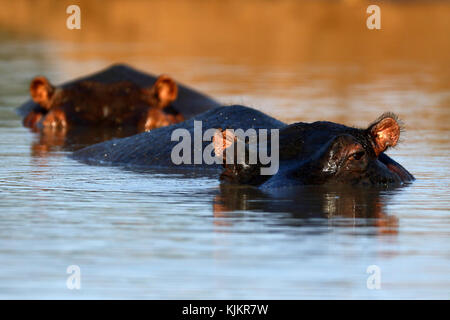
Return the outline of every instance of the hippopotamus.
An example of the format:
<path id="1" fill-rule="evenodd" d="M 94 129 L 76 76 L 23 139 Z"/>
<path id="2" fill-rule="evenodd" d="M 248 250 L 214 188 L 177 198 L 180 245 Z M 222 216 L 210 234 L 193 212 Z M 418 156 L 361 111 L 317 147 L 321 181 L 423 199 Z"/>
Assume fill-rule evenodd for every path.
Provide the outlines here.
<path id="1" fill-rule="evenodd" d="M 72 129 L 81 127 L 130 128 L 135 129 L 134 133 L 145 131 L 172 124 L 181 122 L 207 110 L 220 105 L 216 101 L 194 90 L 177 83 L 167 75 L 155 76 L 138 71 L 126 65 L 114 65 L 106 69 L 94 74 L 56 86 L 50 83 L 48 79 L 42 76 L 35 77 L 30 83 L 30 93 L 32 100 L 27 102 L 19 108 L 18 112 L 23 118 L 23 125 L 37 131 L 46 128 Z"/>
<path id="2" fill-rule="evenodd" d="M 345 184 L 355 186 L 379 186 L 398 185 L 413 181 L 414 177 L 405 168 L 385 154 L 386 149 L 396 146 L 402 128 L 397 116 L 391 113 L 385 113 L 365 128 L 356 128 L 331 122 L 321 121 L 310 123 L 296 123 L 288 125 L 257 110 L 243 106 L 236 105 L 215 108 L 184 122 L 146 132 L 122 139 L 115 139 L 84 148 L 73 153 L 72 158 L 91 164 L 101 164 L 137 167 L 181 168 L 192 170 L 214 170 L 221 171 L 220 179 L 227 183 L 248 185 L 260 188 L 273 188 L 302 185 L 328 185 Z M 250 163 L 249 157 L 244 157 L 244 161 L 240 163 L 236 157 L 230 159 L 227 155 L 237 145 L 238 135 L 232 133 L 232 130 L 241 129 L 270 130 L 278 134 L 276 151 L 279 155 L 278 169 L 271 174 L 262 174 L 262 170 L 267 164 L 259 159 L 254 163 Z M 200 147 L 206 154 L 212 150 L 219 162 L 181 162 L 173 160 L 174 150 L 178 149 L 180 142 L 179 136 L 174 133 L 184 130 L 196 139 L 199 123 L 203 130 L 214 129 L 215 133 L 202 141 Z M 262 143 L 258 140 L 253 142 L 244 137 L 244 144 L 246 149 L 258 148 Z M 190 150 L 182 150 L 189 156 L 199 154 L 194 142 Z M 271 141 L 266 147 L 273 155 L 275 142 Z"/>

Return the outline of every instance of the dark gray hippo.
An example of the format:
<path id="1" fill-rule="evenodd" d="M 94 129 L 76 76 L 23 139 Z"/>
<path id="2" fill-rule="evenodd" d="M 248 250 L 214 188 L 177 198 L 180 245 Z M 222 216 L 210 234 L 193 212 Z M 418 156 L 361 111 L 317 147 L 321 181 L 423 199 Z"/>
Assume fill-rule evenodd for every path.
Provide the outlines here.
<path id="1" fill-rule="evenodd" d="M 234 106 L 219 107 L 208 111 L 183 122 L 166 127 L 156 129 L 129 137 L 120 139 L 115 139 L 87 147 L 78 151 L 73 154 L 73 158 L 91 164 L 114 165 L 146 168 L 157 167 L 175 167 L 180 168 L 221 170 L 222 164 L 214 164 L 210 165 L 203 163 L 199 164 L 195 164 L 193 159 L 194 149 L 192 144 L 191 152 L 192 158 L 191 164 L 184 164 L 178 165 L 173 163 L 171 159 L 171 154 L 173 149 L 179 142 L 179 140 L 171 141 L 171 137 L 173 132 L 178 129 L 185 129 L 194 138 L 194 121 L 201 121 L 203 133 L 207 129 L 230 128 L 240 128 L 246 130 L 250 128 L 257 129 L 278 129 L 286 125 L 284 123 L 261 112 L 247 107 Z M 202 148 L 204 149 L 212 142 L 210 141 L 202 141 Z"/>
<path id="2" fill-rule="evenodd" d="M 181 123 L 157 129 L 126 138 L 113 140 L 90 146 L 73 153 L 73 158 L 90 164 L 127 166 L 146 168 L 170 168 L 222 170 L 221 180 L 236 184 L 250 185 L 262 188 L 274 188 L 301 185 L 327 185 L 342 184 L 364 186 L 379 186 L 400 185 L 415 179 L 405 168 L 384 154 L 385 149 L 396 145 L 400 135 L 400 126 L 396 116 L 390 113 L 384 114 L 366 128 L 360 129 L 330 122 L 298 123 L 288 125 L 256 110 L 242 106 L 227 106 L 213 109 Z M 271 154 L 272 160 L 277 161 L 276 170 L 267 175 L 262 169 L 273 165 L 258 155 L 256 163 L 247 156 L 242 159 L 237 159 L 240 140 L 246 151 L 265 148 L 266 155 Z M 243 137 L 229 129 L 255 130 L 264 129 L 279 133 L 265 140 L 258 136 L 256 142 L 245 136 Z M 201 140 L 202 134 L 209 129 L 216 129 L 213 135 L 201 142 L 201 147 L 195 146 L 196 132 L 200 122 L 202 133 L 196 135 Z M 183 139 L 179 134 L 179 128 L 191 137 L 188 153 L 185 148 L 181 153 L 179 147 Z M 210 164 L 200 159 L 203 154 L 210 154 L 213 150 L 219 162 Z M 173 154 L 186 156 L 189 161 L 180 164 L 179 157 L 174 161 Z M 201 162 L 193 163 L 197 154 Z M 275 152 L 279 157 L 273 158 Z"/>

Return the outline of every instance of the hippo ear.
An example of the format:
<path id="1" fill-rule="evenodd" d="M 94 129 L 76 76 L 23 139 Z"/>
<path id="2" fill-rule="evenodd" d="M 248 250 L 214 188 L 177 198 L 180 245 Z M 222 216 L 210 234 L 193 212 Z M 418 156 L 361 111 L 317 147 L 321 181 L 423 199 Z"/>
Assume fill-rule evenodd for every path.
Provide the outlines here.
<path id="1" fill-rule="evenodd" d="M 226 160 L 226 154 L 224 151 L 231 146 L 234 142 L 236 138 L 233 132 L 229 130 L 216 130 L 216 132 L 213 138 L 213 141 L 214 149 L 216 157 L 223 158 L 221 159 Z"/>
<path id="2" fill-rule="evenodd" d="M 32 80 L 32 81 L 30 85 L 30 94 L 32 98 L 33 101 L 37 103 L 46 108 L 49 108 L 49 102 L 53 94 L 55 89 L 54 88 L 48 80 L 44 77 L 37 77 Z"/>
<path id="3" fill-rule="evenodd" d="M 155 95 L 159 101 L 159 105 L 162 109 L 167 106 L 177 98 L 178 90 L 177 85 L 173 79 L 166 75 L 160 75 L 153 87 Z"/>
<path id="4" fill-rule="evenodd" d="M 224 170 L 219 179 L 234 183 L 254 185 L 259 185 L 268 179 L 271 175 L 261 175 L 260 172 L 261 164 L 259 163 L 253 164 L 249 163 L 249 159 L 241 158 L 237 150 L 237 146 L 244 141 L 239 139 L 239 136 L 234 133 L 234 130 L 217 130 L 213 138 L 214 149 L 216 157 L 223 159 L 223 164 Z M 245 154 L 249 155 L 249 146 L 246 142 L 245 147 Z"/>
<path id="5" fill-rule="evenodd" d="M 382 116 L 374 123 L 370 126 L 368 130 L 371 136 L 375 153 L 377 156 L 381 153 L 385 151 L 388 147 L 392 147 L 396 145 L 399 139 L 400 135 L 400 126 L 397 121 L 397 117 L 391 114 L 387 114 Z"/>

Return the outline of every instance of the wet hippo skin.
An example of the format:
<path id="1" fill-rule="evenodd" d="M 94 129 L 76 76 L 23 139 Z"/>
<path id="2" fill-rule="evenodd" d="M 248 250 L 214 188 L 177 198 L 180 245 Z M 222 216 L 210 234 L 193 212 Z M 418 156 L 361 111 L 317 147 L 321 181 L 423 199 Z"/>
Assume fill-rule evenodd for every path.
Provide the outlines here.
<path id="1" fill-rule="evenodd" d="M 330 122 L 298 123 L 288 125 L 256 110 L 242 106 L 227 106 L 213 109 L 181 123 L 126 138 L 108 141 L 79 150 L 72 155 L 77 160 L 91 164 L 101 164 L 137 167 L 168 167 L 223 170 L 221 180 L 231 183 L 250 185 L 266 188 L 277 188 L 286 186 L 323 184 L 380 185 L 401 184 L 415 179 L 405 168 L 383 153 L 388 148 L 396 145 L 400 134 L 400 126 L 394 114 L 384 114 L 365 129 L 359 129 Z M 260 173 L 261 164 L 241 164 L 224 162 L 223 169 L 217 164 L 188 164 L 175 165 L 171 159 L 171 151 L 180 141 L 171 141 L 172 132 L 179 128 L 187 129 L 192 137 L 194 134 L 194 120 L 202 121 L 203 132 L 209 128 L 246 129 L 279 129 L 279 169 L 276 174 L 263 176 Z M 214 137 L 214 145 L 221 144 L 220 138 Z M 204 141 L 203 149 L 212 142 Z M 226 160 L 227 148 L 222 155 Z M 228 138 L 224 133 L 223 140 Z"/>
<path id="2" fill-rule="evenodd" d="M 183 164 L 178 166 L 172 163 L 171 158 L 172 148 L 180 142 L 171 140 L 171 136 L 173 131 L 179 128 L 187 129 L 192 136 L 194 136 L 194 120 L 202 121 L 202 129 L 204 131 L 210 128 L 241 128 L 245 130 L 252 128 L 259 129 L 270 128 L 280 128 L 286 125 L 284 123 L 261 112 L 250 108 L 238 105 L 234 106 L 219 107 L 208 111 L 182 123 L 156 129 L 129 137 L 120 139 L 115 139 L 87 147 L 74 153 L 72 157 L 78 160 L 92 164 L 103 164 L 142 167 L 171 167 L 196 168 L 217 170 L 221 170 L 221 165 L 192 164 L 188 165 Z M 203 149 L 212 142 L 203 142 Z"/>

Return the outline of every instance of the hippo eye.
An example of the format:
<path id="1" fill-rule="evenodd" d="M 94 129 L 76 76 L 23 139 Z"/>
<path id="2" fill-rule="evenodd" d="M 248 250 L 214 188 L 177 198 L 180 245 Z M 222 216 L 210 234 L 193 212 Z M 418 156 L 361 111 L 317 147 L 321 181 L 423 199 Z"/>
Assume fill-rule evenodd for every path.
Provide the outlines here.
<path id="1" fill-rule="evenodd" d="M 354 153 L 349 156 L 349 160 L 359 160 L 365 155 L 365 151 L 358 151 Z"/>

